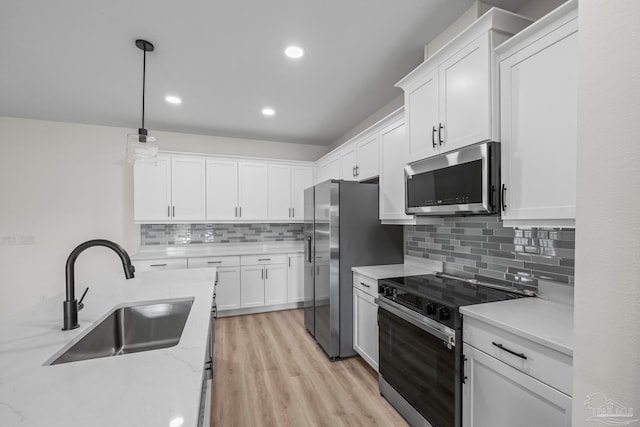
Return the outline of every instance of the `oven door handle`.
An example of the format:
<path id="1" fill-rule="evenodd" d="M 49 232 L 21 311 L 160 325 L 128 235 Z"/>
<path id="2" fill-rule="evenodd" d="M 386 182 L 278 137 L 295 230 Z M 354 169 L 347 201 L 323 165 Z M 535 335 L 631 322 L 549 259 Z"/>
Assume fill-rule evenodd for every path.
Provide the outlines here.
<path id="1" fill-rule="evenodd" d="M 426 332 L 437 337 L 450 346 L 455 346 L 455 332 L 454 330 L 431 319 L 420 315 L 401 305 L 382 298 L 376 298 L 375 301 L 379 308 L 387 311 L 410 323 Z"/>

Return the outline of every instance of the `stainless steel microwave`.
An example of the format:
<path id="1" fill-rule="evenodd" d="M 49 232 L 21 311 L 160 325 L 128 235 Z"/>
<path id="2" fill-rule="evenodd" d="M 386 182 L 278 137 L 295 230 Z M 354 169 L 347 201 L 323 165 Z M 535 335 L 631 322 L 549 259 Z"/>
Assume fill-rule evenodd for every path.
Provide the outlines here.
<path id="1" fill-rule="evenodd" d="M 405 167 L 405 210 L 407 214 L 444 216 L 449 215 L 490 214 L 499 212 L 500 164 L 500 144 L 496 142 L 485 142 L 411 163 Z"/>

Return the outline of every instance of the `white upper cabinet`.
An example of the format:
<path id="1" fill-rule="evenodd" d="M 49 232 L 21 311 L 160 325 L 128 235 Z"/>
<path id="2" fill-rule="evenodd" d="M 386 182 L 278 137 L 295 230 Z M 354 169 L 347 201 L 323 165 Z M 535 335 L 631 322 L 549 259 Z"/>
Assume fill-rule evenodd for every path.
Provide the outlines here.
<path id="1" fill-rule="evenodd" d="M 171 157 L 171 177 L 172 219 L 176 221 L 185 221 L 204 220 L 206 216 L 206 197 L 205 160 L 201 158 L 177 157 Z"/>
<path id="2" fill-rule="evenodd" d="M 413 216 L 405 214 L 405 195 L 404 170 L 410 151 L 407 129 L 404 119 L 400 119 L 386 127 L 380 132 L 381 158 L 381 166 L 379 188 L 380 193 L 379 198 L 380 203 L 379 208 L 380 220 L 384 222 L 388 220 L 393 221 L 399 221 L 412 220 Z"/>
<path id="3" fill-rule="evenodd" d="M 322 182 L 331 179 L 341 179 L 342 175 L 341 166 L 341 156 L 336 156 L 334 157 L 326 158 L 319 161 L 318 165 L 318 169 L 316 183 Z M 347 176 L 351 176 L 350 174 Z"/>
<path id="4" fill-rule="evenodd" d="M 357 181 L 356 168 L 357 165 L 356 148 L 354 145 L 349 145 L 347 148 L 342 150 L 340 155 L 341 163 L 341 173 L 339 178 L 342 179 L 352 181 Z"/>
<path id="5" fill-rule="evenodd" d="M 497 73 L 494 47 L 531 23 L 529 19 L 498 9 L 492 9 L 408 75 L 396 85 L 405 91 L 405 107 L 410 144 L 410 162 L 486 140 L 499 140 L 498 111 L 498 89 L 494 82 L 497 78 Z"/>
<path id="6" fill-rule="evenodd" d="M 500 62 L 502 172 L 503 218 L 505 225 L 516 226 L 575 226 L 576 186 L 577 100 L 577 53 L 578 11 L 576 2 L 569 2 L 536 23 L 500 47 L 498 51 Z"/>
<path id="7" fill-rule="evenodd" d="M 206 187 L 207 195 L 207 220 L 236 220 L 238 217 L 238 165 L 237 161 L 221 159 L 208 159 L 206 162 L 206 169 L 207 183 Z"/>
<path id="8" fill-rule="evenodd" d="M 437 138 L 438 108 L 438 74 L 437 69 L 423 75 L 416 83 L 410 87 L 405 89 L 405 109 L 407 117 L 407 123 L 411 123 L 408 137 L 410 153 L 428 153 L 433 154 L 438 152 L 440 146 Z"/>
<path id="9" fill-rule="evenodd" d="M 296 221 L 304 221 L 304 190 L 313 185 L 313 168 L 306 166 L 292 166 L 292 219 Z"/>
<path id="10" fill-rule="evenodd" d="M 267 164 L 254 162 L 239 162 L 238 166 L 239 174 L 239 198 L 238 215 L 240 220 L 255 220 L 259 221 L 264 220 L 268 217 L 268 169 Z"/>
<path id="11" fill-rule="evenodd" d="M 165 156 L 159 156 L 156 165 L 140 163 L 134 164 L 134 219 L 136 222 L 147 221 L 170 221 L 171 217 L 170 207 L 171 203 L 171 162 L 169 157 Z"/>
<path id="12" fill-rule="evenodd" d="M 364 139 L 356 144 L 357 161 L 356 168 L 356 179 L 360 181 L 372 178 L 379 175 L 379 144 L 378 135 L 376 134 Z"/>
<path id="13" fill-rule="evenodd" d="M 269 191 L 268 195 L 269 201 L 269 219 L 279 221 L 283 220 L 292 221 L 302 221 L 304 218 L 304 190 L 313 184 L 313 168 L 304 166 L 292 166 L 276 164 L 269 164 Z"/>
<path id="14" fill-rule="evenodd" d="M 292 191 L 292 176 L 291 167 L 286 165 L 278 165 L 270 164 L 268 167 L 268 182 L 269 188 L 268 192 L 269 206 L 269 219 L 280 220 L 286 220 L 291 218 L 292 214 L 292 199 L 291 195 Z"/>
<path id="15" fill-rule="evenodd" d="M 204 220 L 206 209 L 205 174 L 205 163 L 204 159 L 194 157 L 160 156 L 156 165 L 138 163 L 134 165 L 134 221 L 139 222 L 179 222 Z"/>

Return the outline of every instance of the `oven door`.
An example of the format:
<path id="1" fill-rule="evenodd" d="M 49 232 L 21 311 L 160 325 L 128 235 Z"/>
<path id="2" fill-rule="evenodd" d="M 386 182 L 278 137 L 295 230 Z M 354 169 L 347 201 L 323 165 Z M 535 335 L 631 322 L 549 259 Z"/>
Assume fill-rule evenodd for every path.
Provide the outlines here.
<path id="1" fill-rule="evenodd" d="M 440 427 L 453 427 L 456 421 L 455 412 L 456 408 L 455 389 L 456 378 L 455 335 L 453 330 L 381 296 L 378 301 L 380 391 L 404 417 L 413 425 Z"/>

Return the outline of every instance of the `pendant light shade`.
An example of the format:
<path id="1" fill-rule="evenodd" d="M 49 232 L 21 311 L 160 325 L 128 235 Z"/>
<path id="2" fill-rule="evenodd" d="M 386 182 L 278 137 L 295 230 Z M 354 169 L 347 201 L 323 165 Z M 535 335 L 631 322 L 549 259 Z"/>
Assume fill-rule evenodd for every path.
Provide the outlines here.
<path id="1" fill-rule="evenodd" d="M 154 51 L 154 45 L 146 40 L 138 39 L 134 44 L 143 51 L 143 71 L 142 94 L 142 121 L 137 133 L 127 135 L 127 160 L 131 163 L 147 163 L 156 164 L 158 155 L 158 147 L 156 138 L 148 135 L 148 131 L 144 128 L 145 108 L 145 96 L 146 74 L 146 53 Z"/>

